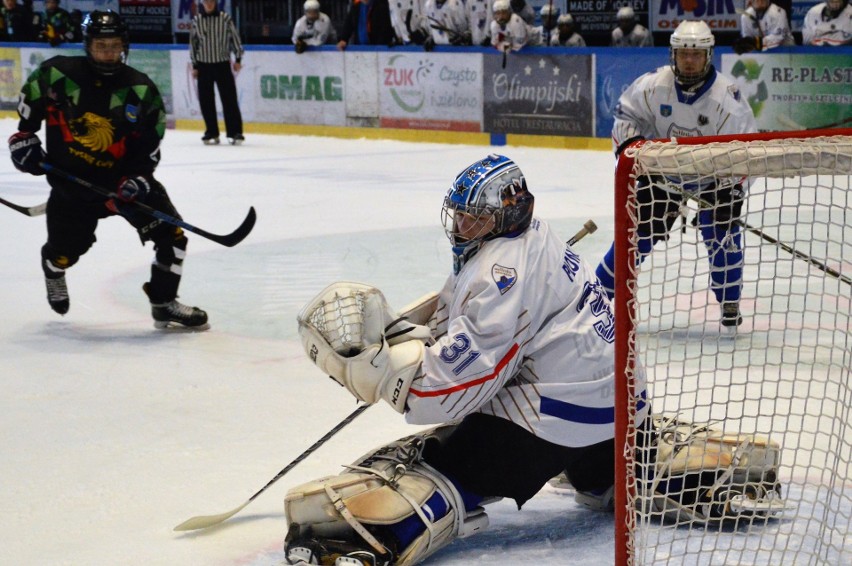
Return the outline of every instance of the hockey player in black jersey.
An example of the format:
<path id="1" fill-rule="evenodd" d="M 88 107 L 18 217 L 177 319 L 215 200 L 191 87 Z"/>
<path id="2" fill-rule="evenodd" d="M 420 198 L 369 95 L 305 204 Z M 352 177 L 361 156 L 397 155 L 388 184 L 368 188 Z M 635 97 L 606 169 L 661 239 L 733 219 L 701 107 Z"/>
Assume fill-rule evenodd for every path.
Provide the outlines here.
<path id="1" fill-rule="evenodd" d="M 47 205 L 47 241 L 41 252 L 49 304 L 61 316 L 68 312 L 70 304 L 64 273 L 95 243 L 95 232 L 99 220 L 117 214 L 123 216 L 138 232 L 142 242 L 153 241 L 155 251 L 150 280 L 142 286 L 150 301 L 155 325 L 160 329 L 174 324 L 200 329 L 207 326 L 207 314 L 202 310 L 184 305 L 176 300 L 187 240 L 182 229 L 138 212 L 126 204 L 137 201 L 180 219 L 163 186 L 152 176 L 160 158 L 159 145 L 165 130 L 165 113 L 163 101 L 156 86 L 148 76 L 126 64 L 129 48 L 128 31 L 119 15 L 111 11 L 93 11 L 82 24 L 86 56 L 58 56 L 45 61 L 27 80 L 22 89 L 18 111 L 20 116 L 19 129 L 9 140 L 12 161 L 17 169 L 35 175 L 45 175 L 43 162 L 97 185 L 114 189 L 117 199 L 108 199 L 78 184 L 51 174 L 46 175 L 51 190 Z M 43 121 L 46 125 L 46 153 L 38 136 Z"/>

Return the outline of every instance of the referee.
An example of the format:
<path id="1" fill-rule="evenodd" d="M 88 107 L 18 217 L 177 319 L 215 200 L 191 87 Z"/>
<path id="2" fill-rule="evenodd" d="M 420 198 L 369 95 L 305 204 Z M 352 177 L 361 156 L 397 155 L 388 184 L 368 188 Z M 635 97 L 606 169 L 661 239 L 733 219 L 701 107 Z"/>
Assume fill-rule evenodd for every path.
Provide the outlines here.
<path id="1" fill-rule="evenodd" d="M 219 128 L 217 118 L 214 91 L 214 82 L 217 86 L 222 104 L 227 137 L 230 144 L 239 145 L 244 141 L 241 113 L 239 107 L 234 76 L 241 68 L 241 58 L 244 51 L 231 17 L 217 8 L 217 0 L 202 0 L 203 9 L 193 18 L 190 34 L 190 53 L 193 69 L 192 74 L 197 80 L 199 102 L 201 111 L 205 124 L 205 132 L 202 140 L 205 145 L 219 144 Z M 233 51 L 235 56 L 232 73 L 230 55 Z"/>

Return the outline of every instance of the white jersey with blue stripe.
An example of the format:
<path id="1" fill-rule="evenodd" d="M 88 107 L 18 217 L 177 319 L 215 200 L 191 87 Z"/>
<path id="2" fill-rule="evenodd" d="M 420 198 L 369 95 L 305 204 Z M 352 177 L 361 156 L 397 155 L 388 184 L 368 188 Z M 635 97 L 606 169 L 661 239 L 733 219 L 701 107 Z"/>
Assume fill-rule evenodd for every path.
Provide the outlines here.
<path id="1" fill-rule="evenodd" d="M 451 275 L 440 293 L 438 307 L 430 322 L 437 342 L 426 350 L 421 373 L 409 390 L 407 420 L 415 424 L 444 423 L 478 411 L 507 419 L 545 440 L 569 447 L 588 446 L 614 437 L 614 330 L 611 306 L 592 269 L 542 221 L 534 218 L 528 230 L 514 237 L 502 237 L 484 243 L 476 255 L 469 259 L 458 275 Z M 641 402 L 637 423 L 647 415 L 647 403 Z M 639 388 L 644 396 L 644 370 Z"/>

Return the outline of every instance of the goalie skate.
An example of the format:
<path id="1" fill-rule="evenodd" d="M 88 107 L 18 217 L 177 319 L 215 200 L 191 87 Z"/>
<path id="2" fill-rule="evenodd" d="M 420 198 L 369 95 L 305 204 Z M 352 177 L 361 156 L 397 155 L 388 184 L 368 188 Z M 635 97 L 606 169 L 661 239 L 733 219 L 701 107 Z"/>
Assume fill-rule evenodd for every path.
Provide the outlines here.
<path id="1" fill-rule="evenodd" d="M 652 478 L 644 483 L 649 496 L 642 498 L 664 517 L 680 522 L 725 522 L 753 518 L 767 518 L 786 509 L 777 477 L 781 448 L 780 444 L 762 435 L 752 434 L 726 433 L 708 426 L 678 420 L 674 417 L 655 416 L 653 420 L 657 435 L 657 458 Z"/>

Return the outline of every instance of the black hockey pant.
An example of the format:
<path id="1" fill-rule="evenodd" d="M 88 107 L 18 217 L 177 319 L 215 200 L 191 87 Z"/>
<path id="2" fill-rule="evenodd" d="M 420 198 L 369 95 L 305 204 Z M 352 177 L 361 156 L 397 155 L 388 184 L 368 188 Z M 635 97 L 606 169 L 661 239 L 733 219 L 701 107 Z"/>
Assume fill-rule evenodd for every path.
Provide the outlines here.
<path id="1" fill-rule="evenodd" d="M 41 252 L 45 273 L 49 274 L 43 260 L 49 261 L 55 268 L 66 269 L 74 265 L 90 248 L 96 240 L 95 232 L 99 220 L 116 214 L 107 208 L 104 201 L 87 202 L 65 196 L 59 191 L 53 190 L 47 202 L 47 225 L 48 239 Z M 122 215 L 138 232 L 143 244 L 150 239 L 154 244 L 155 254 L 148 291 L 151 303 L 166 303 L 176 298 L 187 244 L 187 239 L 182 229 L 154 218 L 146 214 L 127 210 Z M 162 185 L 155 181 L 145 203 L 174 217 L 180 218 Z"/>
<path id="2" fill-rule="evenodd" d="M 229 61 L 218 63 L 199 63 L 197 84 L 200 109 L 205 123 L 205 137 L 219 137 L 219 130 L 215 102 L 214 83 L 218 88 L 219 94 L 222 105 L 227 137 L 232 137 L 243 134 L 242 118 L 238 102 L 235 80 Z"/>

